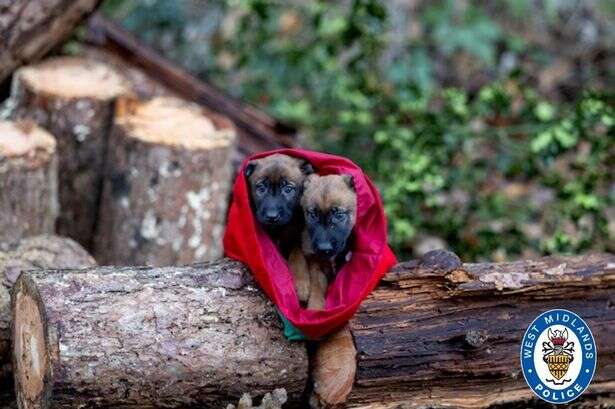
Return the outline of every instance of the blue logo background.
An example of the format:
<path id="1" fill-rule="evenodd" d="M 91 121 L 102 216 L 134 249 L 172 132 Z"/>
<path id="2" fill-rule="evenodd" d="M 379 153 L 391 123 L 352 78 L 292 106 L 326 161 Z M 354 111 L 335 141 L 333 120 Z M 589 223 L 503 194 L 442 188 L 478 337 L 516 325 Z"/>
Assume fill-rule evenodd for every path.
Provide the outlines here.
<path id="1" fill-rule="evenodd" d="M 531 390 L 539 397 L 548 402 L 558 404 L 568 403 L 580 396 L 590 384 L 594 374 L 596 366 L 597 352 L 594 338 L 590 328 L 584 320 L 573 312 L 562 309 L 556 309 L 543 312 L 528 327 L 522 340 L 520 357 L 522 370 L 526 381 Z M 551 388 L 542 381 L 538 375 L 534 363 L 534 352 L 539 347 L 542 352 L 542 345 L 537 345 L 538 335 L 533 339 L 528 337 L 531 333 L 539 335 L 553 325 L 561 325 L 578 334 L 577 328 L 584 326 L 589 335 L 589 341 L 592 346 L 593 358 L 587 358 L 585 357 L 587 351 L 583 348 L 583 344 L 578 346 L 581 350 L 581 354 L 582 364 L 581 369 L 576 379 L 572 380 L 569 387 L 562 389 L 555 389 Z M 560 317 L 566 314 L 571 318 L 568 322 L 564 322 L 560 319 L 547 323 L 545 317 L 551 316 L 555 318 L 559 312 Z M 524 357 L 524 350 L 532 349 L 531 357 Z M 534 344 L 530 349 L 525 345 L 529 344 Z M 573 321 L 576 325 L 571 324 Z"/>

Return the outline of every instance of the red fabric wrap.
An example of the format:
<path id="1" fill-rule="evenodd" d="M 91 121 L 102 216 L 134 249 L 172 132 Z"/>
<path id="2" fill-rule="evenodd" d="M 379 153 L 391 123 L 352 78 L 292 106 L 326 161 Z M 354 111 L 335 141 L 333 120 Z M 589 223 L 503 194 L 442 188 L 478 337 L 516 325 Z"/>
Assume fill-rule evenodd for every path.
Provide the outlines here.
<path id="1" fill-rule="evenodd" d="M 387 243 L 387 223 L 379 193 L 373 184 L 358 166 L 346 158 L 329 154 L 299 149 L 282 149 L 256 154 L 244 161 L 233 188 L 233 197 L 224 238 L 224 248 L 227 256 L 241 261 L 248 265 L 257 281 L 265 292 L 289 321 L 309 338 L 318 338 L 328 334 L 345 324 L 357 310 L 362 300 L 366 298 L 389 268 L 396 263 L 396 258 Z M 247 182 L 243 172 L 250 160 L 264 157 L 275 153 L 279 153 L 309 160 L 320 175 L 335 174 L 349 174 L 353 176 L 357 195 L 357 211 L 351 259 L 339 271 L 334 282 L 330 285 L 326 297 L 326 309 L 321 311 L 302 308 L 299 303 L 289 266 L 265 231 L 259 225 L 252 213 Z"/>

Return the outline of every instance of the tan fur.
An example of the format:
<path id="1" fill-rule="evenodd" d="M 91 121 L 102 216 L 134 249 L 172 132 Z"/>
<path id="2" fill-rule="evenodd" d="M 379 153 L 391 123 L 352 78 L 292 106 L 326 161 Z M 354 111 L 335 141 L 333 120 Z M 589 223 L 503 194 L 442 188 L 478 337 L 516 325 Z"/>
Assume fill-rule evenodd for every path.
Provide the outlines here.
<path id="1" fill-rule="evenodd" d="M 328 286 L 327 274 L 323 270 L 321 264 L 311 260 L 307 262 L 309 270 L 309 277 L 310 283 L 307 307 L 309 309 L 321 310 L 325 308 L 326 297 L 326 293 Z"/>
<path id="2" fill-rule="evenodd" d="M 310 280 L 310 273 L 307 261 L 300 248 L 296 247 L 290 253 L 288 261 L 291 272 L 293 275 L 295 287 L 298 297 L 301 302 L 307 302 L 309 297 L 311 281 Z"/>
<path id="3" fill-rule="evenodd" d="M 313 357 L 313 369 L 312 373 L 314 384 L 314 389 L 310 401 L 312 407 L 334 407 L 338 405 L 343 405 L 352 388 L 355 379 L 356 369 L 356 350 L 351 333 L 347 325 L 332 335 L 324 341 L 320 342 Z"/>
<path id="4" fill-rule="evenodd" d="M 356 194 L 353 189 L 348 185 L 348 175 L 334 175 L 320 176 L 316 174 L 312 174 L 305 179 L 304 186 L 304 192 L 301 201 L 301 205 L 304 210 L 313 207 L 325 212 L 334 207 L 342 208 L 348 210 L 351 218 L 352 225 L 354 225 L 356 217 Z"/>
<path id="5" fill-rule="evenodd" d="M 356 219 L 356 194 L 349 184 L 348 175 L 333 175 L 321 176 L 314 174 L 307 177 L 304 183 L 304 189 L 301 204 L 303 209 L 316 208 L 325 213 L 334 207 L 345 209 L 349 212 L 350 222 L 354 226 Z M 328 286 L 328 277 L 335 273 L 333 264 L 312 258 L 313 252 L 307 229 L 303 230 L 302 237 L 302 249 L 307 262 L 309 273 L 309 294 L 306 305 L 310 309 L 324 309 L 326 293 Z M 303 287 L 307 284 L 301 281 L 297 286 Z M 301 280 L 306 278 L 302 275 Z"/>
<path id="6" fill-rule="evenodd" d="M 350 330 L 346 326 L 325 340 L 319 343 L 313 357 L 313 374 L 314 387 L 310 400 L 311 407 L 342 407 L 353 386 L 356 372 L 356 351 Z M 351 186 L 349 176 L 345 175 L 333 175 L 325 176 L 311 175 L 304 181 L 304 190 L 301 203 L 303 209 L 317 208 L 323 213 L 327 213 L 330 209 L 335 207 L 347 210 L 353 227 L 356 221 L 357 200 L 355 191 Z M 302 235 L 302 249 L 309 271 L 310 288 L 307 309 L 324 309 L 328 284 L 327 277 L 335 274 L 335 266 L 333 261 L 323 261 L 314 257 L 310 239 L 306 227 Z"/>
<path id="7" fill-rule="evenodd" d="M 256 159 L 251 162 L 257 165 L 254 171 L 248 179 L 252 183 L 257 181 L 265 177 L 269 177 L 272 182 L 276 182 L 280 179 L 284 177 L 289 180 L 298 185 L 300 185 L 304 182 L 305 176 L 301 169 L 301 165 L 303 164 L 303 160 L 282 154 L 275 154 L 262 158 Z"/>

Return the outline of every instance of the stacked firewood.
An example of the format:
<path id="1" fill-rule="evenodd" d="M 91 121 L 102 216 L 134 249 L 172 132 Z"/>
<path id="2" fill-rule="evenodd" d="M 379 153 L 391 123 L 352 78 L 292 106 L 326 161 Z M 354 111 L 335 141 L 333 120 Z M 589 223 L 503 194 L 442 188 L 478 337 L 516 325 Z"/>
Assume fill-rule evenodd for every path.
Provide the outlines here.
<path id="1" fill-rule="evenodd" d="M 304 390 L 314 375 L 319 381 L 318 389 L 325 392 L 338 382 L 316 365 L 345 365 L 333 353 L 327 362 L 309 364 L 305 345 L 285 340 L 274 308 L 257 289 L 245 267 L 236 261 L 222 259 L 215 262 L 184 267 L 94 267 L 31 271 L 20 275 L 12 289 L 13 348 L 12 353 L 18 403 L 21 408 L 125 407 L 222 408 L 235 403 L 247 390 L 255 398 L 279 387 L 287 391 L 289 408 L 306 401 Z M 463 264 L 450 252 L 434 252 L 417 261 L 399 264 L 368 299 L 348 325 L 356 346 L 356 377 L 348 396 L 320 396 L 319 407 L 363 407 L 394 408 L 454 407 L 459 408 L 532 407 L 538 404 L 524 380 L 519 365 L 519 348 L 525 329 L 538 313 L 565 304 L 586 318 L 595 335 L 599 357 L 594 380 L 576 407 L 612 407 L 615 403 L 615 343 L 615 315 L 611 314 L 615 298 L 615 255 L 560 257 L 508 263 Z M 14 268 L 4 275 L 16 277 Z M 245 396 L 240 406 L 249 401 Z"/>
<path id="2" fill-rule="evenodd" d="M 280 146 L 269 142 L 276 124 L 263 114 L 231 100 L 170 65 L 100 18 L 95 21 L 97 39 L 134 54 L 142 67 L 109 57 L 109 49 L 90 49 L 83 56 L 56 57 L 16 69 L 18 63 L 35 59 L 60 41 L 78 19 L 94 7 L 97 1 L 21 0 L 12 2 L 0 23 L 0 44 L 10 51 L 0 56 L 0 80 L 13 72 L 11 95 L 3 105 L 0 126 L 0 369 L 1 407 L 38 408 L 195 408 L 254 407 L 252 397 L 261 407 L 304 406 L 312 384 L 320 396 L 312 404 L 324 407 L 420 408 L 427 407 L 487 408 L 536 406 L 537 402 L 524 380 L 517 360 L 524 329 L 539 312 L 564 304 L 584 316 L 596 335 L 599 360 L 593 383 L 576 404 L 580 407 L 615 406 L 615 255 L 602 254 L 505 263 L 464 264 L 454 254 L 442 251 L 429 253 L 419 260 L 400 264 L 391 271 L 347 326 L 357 350 L 356 357 L 329 355 L 325 362 L 309 361 L 305 344 L 284 339 L 276 309 L 258 289 L 244 265 L 222 257 L 221 238 L 232 178 L 232 164 L 239 153 Z M 348 395 L 327 394 L 337 384 L 326 367 L 352 359 L 357 372 Z M 19 21 L 31 14 L 51 29 L 31 29 L 38 23 Z M 164 85 L 142 79 L 161 74 Z"/>
<path id="3" fill-rule="evenodd" d="M 25 159 L 47 167 L 48 178 L 41 183 L 58 196 L 40 202 L 39 214 L 46 212 L 47 219 L 40 222 L 48 230 L 53 229 L 55 213 L 48 209 L 50 200 L 59 203 L 57 232 L 72 238 L 94 253 L 98 260 L 106 264 L 124 264 L 171 265 L 216 259 L 222 255 L 221 240 L 231 182 L 231 155 L 234 149 L 235 133 L 233 125 L 229 120 L 202 107 L 174 97 L 156 97 L 149 100 L 138 100 L 133 97 L 129 83 L 111 67 L 99 61 L 77 57 L 58 57 L 18 69 L 13 77 L 12 93 L 8 102 L 7 116 L 12 120 L 13 133 L 20 129 L 26 141 L 34 140 L 38 133 L 24 131 L 25 123 L 44 129 L 52 136 L 46 151 L 38 146 L 32 146 L 33 153 L 48 152 L 49 160 L 45 163 L 29 152 L 24 153 Z M 7 224 L 7 231 L 28 230 L 8 211 L 0 214 L 0 223 Z M 34 189 L 7 192 L 16 203 L 29 203 L 25 195 L 31 194 Z M 17 150 L 9 135 L 3 135 L 5 150 Z M 32 172 L 32 166 L 23 165 L 21 173 Z M 14 218 L 12 224 L 2 220 L 6 217 Z"/>

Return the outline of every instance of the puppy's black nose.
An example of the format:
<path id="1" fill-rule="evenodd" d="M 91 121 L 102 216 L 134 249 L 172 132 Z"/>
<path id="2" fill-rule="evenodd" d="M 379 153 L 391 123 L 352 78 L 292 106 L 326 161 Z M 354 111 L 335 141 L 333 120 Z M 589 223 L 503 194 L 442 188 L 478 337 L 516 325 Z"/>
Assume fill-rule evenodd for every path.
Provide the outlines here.
<path id="1" fill-rule="evenodd" d="M 267 211 L 265 215 L 265 218 L 267 222 L 273 224 L 273 223 L 277 223 L 280 219 L 281 217 L 280 212 L 273 210 L 275 211 Z"/>
<path id="2" fill-rule="evenodd" d="M 329 242 L 320 242 L 316 244 L 316 251 L 319 253 L 328 257 L 332 256 L 334 252 L 332 244 Z"/>

